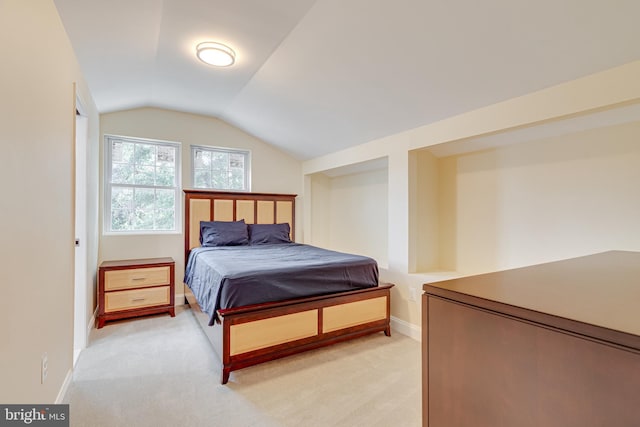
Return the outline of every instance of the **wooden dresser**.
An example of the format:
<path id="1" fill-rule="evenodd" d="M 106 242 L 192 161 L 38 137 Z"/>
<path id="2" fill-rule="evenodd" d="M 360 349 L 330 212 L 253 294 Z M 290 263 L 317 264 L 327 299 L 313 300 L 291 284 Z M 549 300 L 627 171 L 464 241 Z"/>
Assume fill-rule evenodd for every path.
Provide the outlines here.
<path id="1" fill-rule="evenodd" d="M 104 262 L 99 266 L 98 289 L 98 328 L 102 328 L 106 321 L 135 317 L 166 312 L 175 317 L 174 300 L 174 280 L 175 264 L 173 258 L 152 258 L 148 259 L 109 261 Z"/>
<path id="2" fill-rule="evenodd" d="M 422 333 L 423 399 L 423 425 L 430 427 L 579 427 L 640 427 L 640 253 L 614 251 L 584 257 L 424 285 Z"/>

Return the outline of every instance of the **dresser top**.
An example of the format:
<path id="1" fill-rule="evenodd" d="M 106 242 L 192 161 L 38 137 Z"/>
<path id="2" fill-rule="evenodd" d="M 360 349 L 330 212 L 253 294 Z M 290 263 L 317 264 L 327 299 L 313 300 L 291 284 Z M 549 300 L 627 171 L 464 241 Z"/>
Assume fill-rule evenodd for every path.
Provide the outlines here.
<path id="1" fill-rule="evenodd" d="M 640 338 L 640 252 L 611 251 L 598 254 L 509 270 L 472 276 L 427 284 L 423 287 L 426 293 L 469 303 L 479 302 L 482 307 L 483 301 L 488 304 L 485 308 L 498 304 L 586 324 L 632 336 L 628 338 L 637 343 Z M 473 301 L 465 301 L 465 296 L 472 297 Z"/>
<path id="2" fill-rule="evenodd" d="M 100 264 L 100 268 L 107 268 L 130 267 L 151 267 L 158 264 L 169 264 L 174 263 L 173 258 L 169 257 L 164 257 L 162 258 L 156 258 L 136 259 L 120 260 L 104 261 Z"/>

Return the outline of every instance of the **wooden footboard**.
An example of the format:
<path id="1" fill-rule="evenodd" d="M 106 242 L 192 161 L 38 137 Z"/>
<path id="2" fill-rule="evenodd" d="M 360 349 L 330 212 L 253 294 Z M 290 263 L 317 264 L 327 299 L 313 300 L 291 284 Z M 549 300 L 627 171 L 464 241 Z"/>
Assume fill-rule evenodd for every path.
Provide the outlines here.
<path id="1" fill-rule="evenodd" d="M 306 298 L 227 309 L 217 311 L 221 322 L 211 327 L 207 326 L 205 318 L 203 327 L 222 363 L 222 384 L 226 384 L 232 371 L 290 355 L 377 332 L 383 332 L 390 337 L 390 290 L 393 284 L 385 284 L 378 287 L 330 295 Z M 200 310 L 192 294 L 186 297 L 193 310 Z M 186 286 L 187 294 L 191 293 Z"/>

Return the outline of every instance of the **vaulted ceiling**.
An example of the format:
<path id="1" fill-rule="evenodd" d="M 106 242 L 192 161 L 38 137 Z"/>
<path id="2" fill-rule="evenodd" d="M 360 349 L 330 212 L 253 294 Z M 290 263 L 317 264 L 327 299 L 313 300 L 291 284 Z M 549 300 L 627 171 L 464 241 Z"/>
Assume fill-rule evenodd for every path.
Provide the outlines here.
<path id="1" fill-rule="evenodd" d="M 396 0 L 54 0 L 100 113 L 145 106 L 153 106 L 217 117 L 303 160 L 376 139 L 640 59 L 640 0 Z M 195 57 L 195 44 L 207 40 L 225 43 L 237 52 L 236 64 L 226 69 L 204 65 Z"/>

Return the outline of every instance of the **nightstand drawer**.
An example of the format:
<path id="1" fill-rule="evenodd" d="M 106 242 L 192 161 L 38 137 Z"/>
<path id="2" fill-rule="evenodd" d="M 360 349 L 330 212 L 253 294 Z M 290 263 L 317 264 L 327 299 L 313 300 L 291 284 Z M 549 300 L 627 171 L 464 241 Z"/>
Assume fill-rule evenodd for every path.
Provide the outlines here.
<path id="1" fill-rule="evenodd" d="M 130 290 L 124 291 L 110 292 L 105 294 L 105 313 L 123 310 L 153 306 L 164 305 L 170 304 L 170 286 L 164 286 L 155 288 Z"/>
<path id="2" fill-rule="evenodd" d="M 170 282 L 170 266 L 162 266 L 160 267 L 151 267 L 117 270 L 109 271 L 105 272 L 105 280 L 104 287 L 105 291 L 163 285 L 168 285 Z"/>

